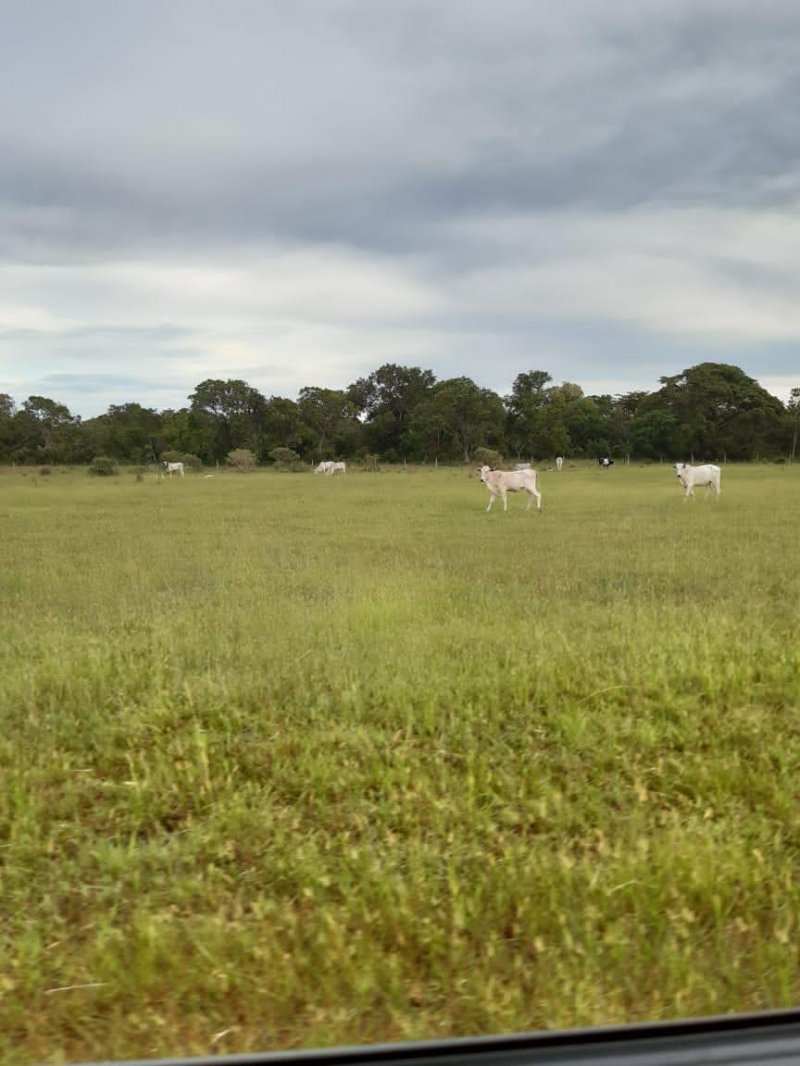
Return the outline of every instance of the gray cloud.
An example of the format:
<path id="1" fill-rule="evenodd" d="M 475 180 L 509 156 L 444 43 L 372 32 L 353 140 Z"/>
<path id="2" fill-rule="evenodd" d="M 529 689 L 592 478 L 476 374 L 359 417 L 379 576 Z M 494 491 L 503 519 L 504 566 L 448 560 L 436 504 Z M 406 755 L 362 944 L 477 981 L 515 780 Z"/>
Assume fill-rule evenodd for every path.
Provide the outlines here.
<path id="1" fill-rule="evenodd" d="M 4 33 L 0 39 L 0 306 L 0 374 L 6 382 L 47 381 L 77 395 L 87 361 L 150 362 L 190 388 L 202 377 L 254 369 L 265 387 L 293 392 L 306 383 L 342 384 L 387 358 L 430 365 L 442 376 L 491 365 L 510 379 L 552 352 L 565 377 L 617 384 L 680 368 L 712 351 L 739 352 L 753 374 L 784 380 L 785 349 L 800 333 L 792 299 L 797 284 L 798 118 L 791 104 L 799 88 L 800 11 L 790 2 L 646 0 L 627 6 L 608 0 L 569 0 L 555 7 L 516 0 L 407 0 L 376 5 L 364 0 L 223 0 L 14 2 L 4 4 Z"/>

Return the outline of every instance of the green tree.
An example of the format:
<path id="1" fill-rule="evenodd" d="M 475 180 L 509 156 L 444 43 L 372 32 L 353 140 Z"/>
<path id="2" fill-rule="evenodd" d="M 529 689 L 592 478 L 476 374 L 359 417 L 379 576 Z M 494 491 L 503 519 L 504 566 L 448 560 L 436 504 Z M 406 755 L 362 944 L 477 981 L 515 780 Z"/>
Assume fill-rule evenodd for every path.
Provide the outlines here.
<path id="1" fill-rule="evenodd" d="M 162 417 L 155 410 L 143 407 L 136 402 L 109 406 L 107 413 L 93 420 L 89 432 L 94 443 L 102 443 L 102 452 L 116 459 L 140 463 L 149 461 L 162 450 L 163 440 Z M 84 436 L 88 435 L 84 426 Z"/>
<path id="2" fill-rule="evenodd" d="M 466 376 L 443 381 L 433 385 L 427 397 L 416 407 L 413 418 L 414 431 L 426 454 L 453 456 L 459 454 L 468 462 L 475 449 L 481 445 L 504 450 L 504 408 L 499 396 L 492 391 L 478 386 Z"/>
<path id="3" fill-rule="evenodd" d="M 405 367 L 394 364 L 385 364 L 366 378 L 360 379 L 348 388 L 347 395 L 356 406 L 365 424 L 367 446 L 389 459 L 408 458 L 412 450 L 411 421 L 414 411 L 429 393 L 436 380 L 433 371 L 412 367 Z"/>
<path id="4" fill-rule="evenodd" d="M 266 401 L 263 421 L 262 438 L 262 454 L 267 454 L 276 447 L 285 447 L 301 451 L 310 446 L 310 433 L 296 402 L 286 398 L 273 396 Z"/>
<path id="5" fill-rule="evenodd" d="M 798 441 L 800 438 L 800 387 L 795 387 L 791 389 L 790 398 L 787 404 L 787 409 L 789 416 L 789 422 L 791 430 L 791 440 L 790 461 L 795 461 L 798 449 Z"/>
<path id="6" fill-rule="evenodd" d="M 513 382 L 511 394 L 504 399 L 507 415 L 507 430 L 509 442 L 518 457 L 525 455 L 529 457 L 545 454 L 541 440 L 544 428 L 544 413 L 548 405 L 548 386 L 552 379 L 550 374 L 544 371 L 532 370 L 518 375 Z M 568 443 L 562 440 L 555 453 L 562 454 L 568 451 Z"/>
<path id="7" fill-rule="evenodd" d="M 247 448 L 259 454 L 266 407 L 266 400 L 258 390 L 239 379 L 207 379 L 197 385 L 190 397 L 190 413 L 193 419 L 192 428 L 198 435 L 201 448 L 190 448 L 208 461 L 220 459 L 234 448 Z"/>
<path id="8" fill-rule="evenodd" d="M 46 397 L 30 396 L 15 413 L 12 420 L 12 456 L 22 462 L 75 462 L 80 446 L 79 434 L 80 418 L 72 415 L 66 406 Z"/>
<path id="9" fill-rule="evenodd" d="M 9 394 L 0 393 L 0 461 L 7 462 L 11 459 L 14 440 L 13 423 L 13 417 L 16 410 L 15 402 Z"/>
<path id="10" fill-rule="evenodd" d="M 307 387 L 300 390 L 297 406 L 300 416 L 309 434 L 314 456 L 320 459 L 333 454 L 349 454 L 355 446 L 359 435 L 359 425 L 356 405 L 344 391 L 315 387 Z"/>
<path id="11" fill-rule="evenodd" d="M 707 362 L 690 368 L 677 375 L 660 378 L 662 388 L 650 397 L 646 405 L 649 409 L 660 408 L 671 413 L 680 428 L 678 443 L 683 443 L 682 453 L 690 458 L 751 459 L 779 451 L 781 429 L 785 416 L 783 404 L 737 367 L 727 364 Z"/>

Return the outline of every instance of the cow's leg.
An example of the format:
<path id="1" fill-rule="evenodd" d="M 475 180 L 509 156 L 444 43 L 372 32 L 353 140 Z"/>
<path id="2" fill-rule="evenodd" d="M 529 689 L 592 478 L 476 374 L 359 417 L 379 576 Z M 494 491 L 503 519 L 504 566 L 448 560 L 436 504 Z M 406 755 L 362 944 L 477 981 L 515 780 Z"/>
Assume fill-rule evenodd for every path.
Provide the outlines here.
<path id="1" fill-rule="evenodd" d="M 507 512 L 507 492 L 503 489 L 502 494 L 504 512 Z"/>
<path id="2" fill-rule="evenodd" d="M 490 492 L 490 495 L 489 502 L 486 509 L 487 512 L 490 511 L 492 506 L 495 499 L 495 494 Z"/>

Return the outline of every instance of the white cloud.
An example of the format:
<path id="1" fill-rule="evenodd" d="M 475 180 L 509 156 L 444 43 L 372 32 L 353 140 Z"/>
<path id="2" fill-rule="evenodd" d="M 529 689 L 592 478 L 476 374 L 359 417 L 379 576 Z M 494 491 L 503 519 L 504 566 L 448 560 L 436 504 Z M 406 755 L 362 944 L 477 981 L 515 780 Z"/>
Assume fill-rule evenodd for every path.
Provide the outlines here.
<path id="1" fill-rule="evenodd" d="M 684 210 L 645 210 L 622 213 L 560 213 L 468 225 L 462 234 L 474 244 L 483 229 L 497 264 L 472 270 L 452 285 L 453 299 L 482 306 L 484 311 L 533 319 L 547 316 L 564 320 L 592 320 L 635 324 L 651 333 L 699 337 L 715 335 L 736 344 L 800 339 L 800 308 L 795 297 L 800 280 L 800 222 L 774 212 L 698 209 Z"/>

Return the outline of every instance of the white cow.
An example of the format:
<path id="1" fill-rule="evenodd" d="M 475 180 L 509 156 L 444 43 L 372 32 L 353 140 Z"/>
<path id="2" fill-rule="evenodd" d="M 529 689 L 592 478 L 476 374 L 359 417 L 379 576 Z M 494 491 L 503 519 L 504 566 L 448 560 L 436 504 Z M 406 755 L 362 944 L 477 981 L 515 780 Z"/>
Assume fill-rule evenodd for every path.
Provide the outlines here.
<path id="1" fill-rule="evenodd" d="M 339 462 L 333 462 L 330 469 L 329 474 L 332 476 L 336 475 L 337 473 L 346 474 L 346 463 L 343 461 Z"/>
<path id="2" fill-rule="evenodd" d="M 335 464 L 331 461 L 321 461 L 314 471 L 314 474 L 321 474 L 328 475 L 331 473 L 331 469 Z"/>
<path id="3" fill-rule="evenodd" d="M 529 498 L 526 510 L 530 509 L 534 496 L 537 501 L 537 509 L 541 509 L 541 493 L 539 489 L 538 472 L 532 468 L 516 471 L 497 471 L 485 465 L 479 469 L 480 479 L 486 486 L 490 494 L 489 503 L 486 510 L 490 510 L 495 499 L 499 494 L 503 501 L 504 511 L 507 511 L 507 492 L 525 491 L 529 494 Z"/>
<path id="4" fill-rule="evenodd" d="M 528 470 L 532 469 L 531 465 L 528 461 L 528 463 L 519 463 L 515 464 L 515 471 L 519 471 Z"/>
<path id="5" fill-rule="evenodd" d="M 694 495 L 693 490 L 695 486 L 705 486 L 709 492 L 713 492 L 718 499 L 721 492 L 721 469 L 714 464 L 710 464 L 694 467 L 686 463 L 675 463 L 675 470 L 678 478 L 685 488 L 685 500 Z"/>
<path id="6" fill-rule="evenodd" d="M 185 476 L 184 462 L 173 462 L 163 461 L 163 472 L 169 474 L 171 479 L 173 473 L 179 473 L 181 477 Z"/>
<path id="7" fill-rule="evenodd" d="M 556 469 L 559 473 L 562 469 L 564 460 L 562 456 L 557 456 L 555 460 Z"/>

